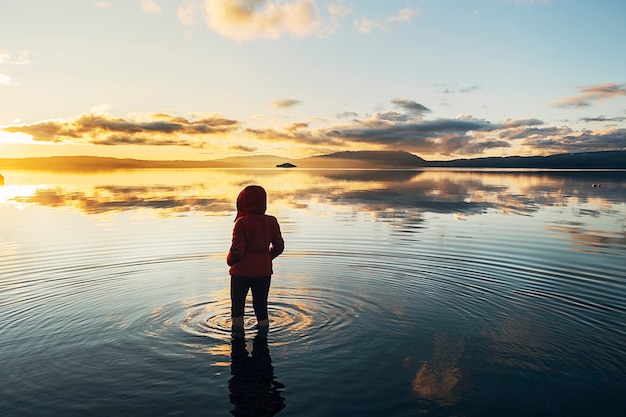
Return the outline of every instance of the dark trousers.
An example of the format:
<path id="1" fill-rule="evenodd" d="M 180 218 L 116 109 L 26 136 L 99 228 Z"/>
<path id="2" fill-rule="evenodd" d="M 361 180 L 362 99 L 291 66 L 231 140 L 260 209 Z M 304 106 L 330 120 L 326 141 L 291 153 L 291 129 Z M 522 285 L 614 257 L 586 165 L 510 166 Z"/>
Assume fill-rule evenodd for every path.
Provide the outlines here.
<path id="1" fill-rule="evenodd" d="M 232 307 L 231 311 L 232 317 L 241 317 L 244 315 L 245 303 L 248 292 L 251 288 L 253 300 L 253 306 L 256 318 L 260 321 L 268 319 L 268 312 L 267 303 L 271 279 L 270 275 L 266 276 L 250 277 L 231 276 L 231 281 L 230 290 Z"/>

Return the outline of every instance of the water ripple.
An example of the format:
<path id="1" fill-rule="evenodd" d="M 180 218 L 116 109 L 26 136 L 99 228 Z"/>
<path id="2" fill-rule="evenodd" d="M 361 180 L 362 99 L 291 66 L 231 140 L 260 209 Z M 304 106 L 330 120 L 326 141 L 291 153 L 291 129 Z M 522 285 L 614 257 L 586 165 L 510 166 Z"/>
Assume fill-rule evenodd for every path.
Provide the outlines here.
<path id="1" fill-rule="evenodd" d="M 321 288 L 289 287 L 276 286 L 271 289 L 268 311 L 271 321 L 271 337 L 277 347 L 293 343 L 322 342 L 331 336 L 330 328 L 335 335 L 352 323 L 354 317 L 358 316 L 358 299 L 346 292 Z M 179 321 L 182 330 L 192 335 L 227 341 L 230 337 L 230 299 L 223 299 L 215 301 L 202 301 L 190 304 L 184 308 L 184 317 Z M 255 333 L 256 320 L 250 310 L 244 318 L 244 326 L 246 333 Z M 176 317 L 176 311 L 171 311 L 168 316 L 161 316 L 162 323 L 169 322 L 171 318 Z"/>

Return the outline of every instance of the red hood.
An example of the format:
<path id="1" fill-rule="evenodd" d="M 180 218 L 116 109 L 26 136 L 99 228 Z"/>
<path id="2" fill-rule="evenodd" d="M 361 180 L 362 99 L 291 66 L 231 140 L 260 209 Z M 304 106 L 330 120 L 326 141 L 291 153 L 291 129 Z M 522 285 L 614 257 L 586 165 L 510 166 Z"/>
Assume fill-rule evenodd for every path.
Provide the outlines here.
<path id="1" fill-rule="evenodd" d="M 267 199 L 266 192 L 263 187 L 256 185 L 250 185 L 243 189 L 238 196 L 236 201 L 237 215 L 235 220 L 243 216 L 253 214 L 264 214 L 266 210 Z"/>

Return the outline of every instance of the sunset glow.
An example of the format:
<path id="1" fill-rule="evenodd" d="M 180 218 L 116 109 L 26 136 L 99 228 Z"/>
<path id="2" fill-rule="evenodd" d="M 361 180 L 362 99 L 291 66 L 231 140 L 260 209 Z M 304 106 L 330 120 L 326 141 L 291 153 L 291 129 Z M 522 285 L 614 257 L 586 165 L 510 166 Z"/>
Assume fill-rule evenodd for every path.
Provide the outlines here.
<path id="1" fill-rule="evenodd" d="M 11 133 L 7 131 L 0 130 L 0 146 L 12 144 L 33 145 L 38 143 L 33 140 L 31 136 L 27 134 L 23 133 Z"/>
<path id="2" fill-rule="evenodd" d="M 517 0 L 452 2 L 445 1 L 251 0 L 187 0 L 182 2 L 109 0 L 60 5 L 30 0 L 0 5 L 0 13 L 7 17 L 0 46 L 0 157 L 83 155 L 160 160 L 209 160 L 233 156 L 264 155 L 298 158 L 349 150 L 403 150 L 432 160 L 493 156 L 532 155 L 626 149 L 626 88 L 624 47 L 626 4 L 617 1 L 575 2 Z"/>

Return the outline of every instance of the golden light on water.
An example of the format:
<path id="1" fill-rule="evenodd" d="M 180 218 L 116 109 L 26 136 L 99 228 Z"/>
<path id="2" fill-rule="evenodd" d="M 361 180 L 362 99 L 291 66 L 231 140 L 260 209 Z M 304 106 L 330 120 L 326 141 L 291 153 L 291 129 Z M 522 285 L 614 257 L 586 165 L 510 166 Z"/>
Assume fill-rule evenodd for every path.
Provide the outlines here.
<path id="1" fill-rule="evenodd" d="M 582 198 L 566 189 L 563 178 L 541 174 L 508 175 L 505 179 L 498 173 L 419 171 L 392 174 L 322 171 L 261 169 L 251 170 L 188 169 L 184 170 L 151 169 L 86 172 L 75 173 L 16 170 L 2 170 L 6 185 L 0 188 L 0 202 L 23 206 L 28 204 L 52 207 L 64 206 L 89 214 L 146 208 L 153 216 L 167 216 L 186 211 L 225 215 L 234 210 L 237 195 L 242 188 L 251 184 L 261 184 L 268 192 L 268 213 L 279 216 L 287 215 L 296 209 L 299 217 L 307 216 L 307 208 L 315 208 L 318 213 L 344 211 L 385 213 L 399 210 L 424 201 L 431 205 L 457 202 L 459 194 L 466 204 L 483 204 L 504 211 L 510 210 L 517 212 L 525 209 L 529 200 L 548 201 L 555 206 Z M 606 208 L 612 205 L 601 193 L 589 193 L 584 196 L 587 204 Z M 405 206 L 398 206 L 392 202 L 404 195 Z M 392 176 L 386 180 L 380 179 L 380 175 Z M 360 207 L 351 209 L 356 204 Z"/>
<path id="2" fill-rule="evenodd" d="M 371 221 L 408 218 L 419 219 L 427 212 L 448 213 L 455 221 L 468 222 L 477 214 L 496 212 L 502 215 L 534 215 L 542 204 L 557 208 L 575 204 L 581 211 L 592 213 L 598 210 L 618 212 L 622 210 L 611 196 L 619 194 L 619 185 L 606 184 L 598 189 L 582 183 L 584 187 L 574 190 L 567 175 L 551 175 L 544 173 L 517 173 L 426 171 L 388 172 L 362 171 L 248 169 L 188 169 L 182 170 L 148 169 L 89 172 L 2 170 L 4 185 L 0 187 L 0 205 L 11 206 L 21 211 L 31 208 L 63 209 L 97 217 L 99 226 L 107 225 L 121 213 L 131 213 L 134 221 L 185 216 L 211 217 L 217 220 L 226 216 L 229 229 L 237 195 L 245 185 L 260 184 L 266 188 L 268 195 L 267 213 L 279 217 L 285 232 L 308 229 L 315 235 L 319 222 L 338 216 L 348 219 L 358 217 Z M 596 246 L 619 246 L 624 227 L 610 217 L 589 217 L 584 226 L 554 227 L 549 229 L 573 241 L 576 250 L 597 250 Z"/>
<path id="3" fill-rule="evenodd" d="M 19 197 L 29 198 L 33 196 L 36 192 L 38 186 L 32 185 L 6 185 L 4 186 L 0 186 L 0 204 L 7 205 L 12 205 L 21 210 L 25 208 L 26 204 L 19 201 Z"/>

